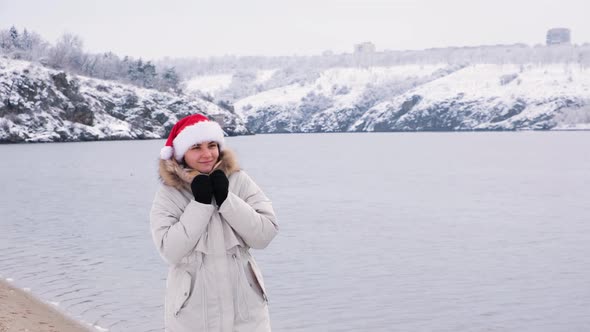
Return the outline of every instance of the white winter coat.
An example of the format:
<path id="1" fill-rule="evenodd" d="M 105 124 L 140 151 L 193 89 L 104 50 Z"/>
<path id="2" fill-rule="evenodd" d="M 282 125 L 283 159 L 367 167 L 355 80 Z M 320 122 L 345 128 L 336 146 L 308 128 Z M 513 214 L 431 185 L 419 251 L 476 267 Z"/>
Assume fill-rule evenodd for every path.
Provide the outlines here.
<path id="1" fill-rule="evenodd" d="M 231 151 L 223 151 L 221 168 L 229 177 L 229 195 L 218 209 L 216 203 L 204 204 L 195 201 L 189 185 L 196 173 L 188 171 L 173 160 L 160 161 L 160 174 L 163 184 L 155 196 L 150 215 L 152 237 L 160 254 L 169 265 L 165 301 L 165 324 L 167 332 L 193 332 L 197 331 L 236 332 L 270 331 L 268 300 L 261 272 L 249 251 L 250 248 L 263 249 L 268 245 L 278 232 L 275 215 L 270 201 L 252 179 L 243 171 L 239 170 Z"/>

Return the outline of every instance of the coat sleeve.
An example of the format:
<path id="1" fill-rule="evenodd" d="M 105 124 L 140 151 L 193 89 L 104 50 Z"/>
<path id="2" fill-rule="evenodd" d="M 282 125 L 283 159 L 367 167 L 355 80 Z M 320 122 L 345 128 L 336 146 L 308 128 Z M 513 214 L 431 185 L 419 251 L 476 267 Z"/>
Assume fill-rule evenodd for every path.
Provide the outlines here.
<path id="1" fill-rule="evenodd" d="M 278 226 L 273 208 L 270 201 L 258 186 L 247 174 L 242 171 L 238 171 L 231 176 L 238 178 L 235 180 L 237 184 L 233 189 L 230 185 L 230 191 L 227 198 L 219 208 L 219 213 L 242 238 L 249 247 L 256 249 L 263 249 L 271 242 L 278 232 Z"/>
<path id="2" fill-rule="evenodd" d="M 152 206 L 150 214 L 150 222 L 152 237 L 155 244 L 161 256 L 170 264 L 178 264 L 182 258 L 193 250 L 201 236 L 205 231 L 215 209 L 213 205 L 200 203 L 192 200 L 182 210 L 176 200 L 170 189 L 163 186 L 157 193 Z"/>

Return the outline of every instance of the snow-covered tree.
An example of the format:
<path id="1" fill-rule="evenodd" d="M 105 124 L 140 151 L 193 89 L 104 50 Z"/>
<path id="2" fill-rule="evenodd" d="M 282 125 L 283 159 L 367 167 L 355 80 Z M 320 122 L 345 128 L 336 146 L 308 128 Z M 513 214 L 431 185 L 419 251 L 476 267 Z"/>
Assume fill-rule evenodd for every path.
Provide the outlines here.
<path id="1" fill-rule="evenodd" d="M 20 37 L 19 45 L 22 50 L 29 51 L 32 49 L 32 43 L 31 36 L 27 30 L 28 29 L 24 29 L 22 34 Z"/>
<path id="2" fill-rule="evenodd" d="M 12 45 L 13 48 L 20 48 L 20 41 L 19 34 L 15 26 L 12 26 L 9 30 L 10 38 Z"/>
<path id="3" fill-rule="evenodd" d="M 173 91 L 178 92 L 179 90 L 180 78 L 174 67 L 170 67 L 164 69 L 160 77 L 158 84 L 158 89 L 165 91 Z"/>
<path id="4" fill-rule="evenodd" d="M 96 63 L 96 77 L 109 80 L 114 79 L 118 77 L 119 73 L 120 60 L 113 52 L 107 52 L 102 54 L 96 55 L 95 56 L 97 60 Z"/>
<path id="5" fill-rule="evenodd" d="M 156 73 L 156 67 L 150 62 L 152 61 L 149 61 L 144 65 L 143 69 L 142 86 L 148 88 L 154 88 L 156 83 L 157 74 Z"/>
<path id="6" fill-rule="evenodd" d="M 55 46 L 50 49 L 48 62 L 50 66 L 57 68 L 74 69 L 81 69 L 84 60 L 83 51 L 83 42 L 81 38 L 75 35 L 68 33 L 64 33 L 58 40 Z"/>

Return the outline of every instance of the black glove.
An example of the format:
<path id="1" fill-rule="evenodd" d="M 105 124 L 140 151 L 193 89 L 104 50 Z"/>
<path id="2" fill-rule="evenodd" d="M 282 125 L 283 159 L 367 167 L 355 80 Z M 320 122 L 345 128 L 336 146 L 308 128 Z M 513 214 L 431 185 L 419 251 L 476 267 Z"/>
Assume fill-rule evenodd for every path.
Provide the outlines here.
<path id="1" fill-rule="evenodd" d="M 216 202 L 218 206 L 221 206 L 223 202 L 224 202 L 228 195 L 228 191 L 229 181 L 227 177 L 223 171 L 218 169 L 210 174 L 209 177 L 210 177 L 213 189 L 213 193 Z"/>
<path id="2" fill-rule="evenodd" d="M 206 175 L 201 174 L 196 176 L 191 183 L 191 189 L 196 201 L 205 204 L 211 204 L 213 195 L 212 187 L 210 178 Z"/>

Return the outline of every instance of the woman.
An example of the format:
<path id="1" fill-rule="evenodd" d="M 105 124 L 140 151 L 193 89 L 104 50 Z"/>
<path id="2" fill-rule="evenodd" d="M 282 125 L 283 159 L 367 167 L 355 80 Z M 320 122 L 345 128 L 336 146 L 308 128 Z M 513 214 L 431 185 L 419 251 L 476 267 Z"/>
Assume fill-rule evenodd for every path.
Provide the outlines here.
<path id="1" fill-rule="evenodd" d="M 181 119 L 172 129 L 165 147 L 161 150 L 159 172 L 163 184 L 157 193 L 150 214 L 151 229 L 154 242 L 161 255 L 169 265 L 165 303 L 165 323 L 167 332 L 210 331 L 270 331 L 270 324 L 266 293 L 261 273 L 249 252 L 249 248 L 264 249 L 279 232 L 271 202 L 247 174 L 239 169 L 234 155 L 225 146 L 222 128 L 198 113 Z"/>

